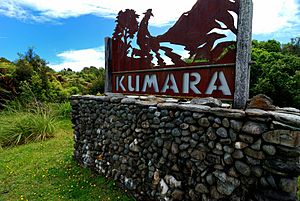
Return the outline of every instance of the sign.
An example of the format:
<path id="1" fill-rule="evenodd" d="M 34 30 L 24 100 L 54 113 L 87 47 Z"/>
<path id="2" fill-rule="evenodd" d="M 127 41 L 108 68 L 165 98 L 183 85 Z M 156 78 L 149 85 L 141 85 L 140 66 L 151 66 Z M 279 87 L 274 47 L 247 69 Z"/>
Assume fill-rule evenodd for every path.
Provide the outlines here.
<path id="1" fill-rule="evenodd" d="M 198 0 L 190 11 L 183 13 L 172 27 L 164 33 L 156 36 L 152 35 L 149 30 L 149 23 L 155 15 L 151 8 L 144 12 L 143 16 L 139 16 L 134 10 L 128 9 L 119 12 L 116 21 L 116 27 L 112 39 L 107 39 L 106 63 L 107 71 L 107 84 L 106 89 L 116 93 L 133 94 L 144 94 L 192 97 L 212 97 L 229 100 L 233 100 L 236 95 L 237 77 L 237 69 L 241 68 L 237 64 L 237 52 L 239 47 L 245 47 L 245 42 L 239 43 L 238 38 L 244 34 L 238 32 L 245 32 L 239 30 L 238 26 L 243 25 L 240 19 L 246 17 L 240 12 L 245 10 L 246 4 L 252 4 L 251 0 Z M 248 67 L 249 61 L 245 61 Z M 250 43 L 251 41 L 251 31 L 250 33 Z M 181 52 L 185 52 L 184 57 Z"/>
<path id="2" fill-rule="evenodd" d="M 182 96 L 194 97 L 198 96 L 207 97 L 220 97 L 224 99 L 232 99 L 234 91 L 234 66 L 227 66 L 229 67 L 199 68 L 179 68 L 167 69 L 164 71 L 158 71 L 154 70 L 146 72 L 135 71 L 128 73 L 121 72 L 113 74 L 113 81 L 114 79 L 113 88 L 117 93 L 132 94 L 154 94 L 159 95 Z"/>

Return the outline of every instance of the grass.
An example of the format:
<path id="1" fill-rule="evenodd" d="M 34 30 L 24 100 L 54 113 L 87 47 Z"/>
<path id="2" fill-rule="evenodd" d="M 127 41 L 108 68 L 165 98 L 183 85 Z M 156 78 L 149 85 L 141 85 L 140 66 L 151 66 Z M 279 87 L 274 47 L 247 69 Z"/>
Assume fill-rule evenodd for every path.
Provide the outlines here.
<path id="1" fill-rule="evenodd" d="M 17 115 L 6 115 L 8 116 L 1 115 L 0 125 L 2 127 L 0 135 L 1 141 L 0 146 L 4 146 L 24 144 L 29 142 L 36 141 L 45 140 L 54 136 L 54 133 L 57 122 L 56 118 L 50 115 L 46 114 L 22 113 L 17 113 Z"/>
<path id="2" fill-rule="evenodd" d="M 300 200 L 300 177 L 298 177 L 298 188 L 297 195 L 297 199 Z"/>
<path id="3" fill-rule="evenodd" d="M 135 199 L 128 197 L 125 192 L 117 188 L 114 182 L 95 175 L 87 169 L 81 167 L 72 159 L 73 151 L 73 140 L 70 119 L 59 120 L 58 129 L 55 133 L 55 137 L 46 141 L 42 141 L 21 145 L 0 150 L 0 201 L 31 200 L 63 201 L 68 200 L 88 201 L 99 200 L 103 201 L 114 200 L 119 200 L 130 201 Z"/>
<path id="4" fill-rule="evenodd" d="M 70 109 L 71 111 L 70 103 L 62 103 L 58 104 L 52 103 L 35 103 L 23 104 L 18 101 L 13 101 L 8 105 L 6 105 L 5 110 L 0 113 L 0 147 L 10 146 L 24 144 L 34 141 L 40 141 L 45 140 L 54 136 L 54 132 L 56 128 L 58 122 L 64 119 L 69 119 Z"/>

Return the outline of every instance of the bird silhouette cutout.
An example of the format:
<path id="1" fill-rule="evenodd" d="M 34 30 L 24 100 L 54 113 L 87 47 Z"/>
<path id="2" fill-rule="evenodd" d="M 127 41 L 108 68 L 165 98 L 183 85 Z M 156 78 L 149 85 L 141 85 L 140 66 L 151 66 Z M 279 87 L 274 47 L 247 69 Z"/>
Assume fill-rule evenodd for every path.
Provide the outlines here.
<path id="1" fill-rule="evenodd" d="M 190 11 L 183 13 L 176 22 L 169 30 L 162 34 L 157 36 L 152 36 L 148 28 L 150 19 L 154 16 L 152 9 L 148 9 L 143 15 L 142 21 L 138 22 L 139 17 L 134 10 L 128 9 L 119 12 L 116 21 L 116 27 L 113 35 L 112 48 L 113 56 L 112 67 L 114 71 L 145 69 L 172 67 L 179 67 L 206 64 L 212 64 L 235 63 L 236 47 L 236 41 L 228 38 L 224 31 L 230 32 L 233 36 L 237 35 L 236 19 L 239 13 L 239 0 L 198 0 Z M 189 58 L 184 58 L 170 47 L 166 46 L 166 43 L 181 46 L 188 52 Z M 171 60 L 172 64 L 167 64 L 167 60 Z M 135 46 L 132 45 L 134 42 Z"/>

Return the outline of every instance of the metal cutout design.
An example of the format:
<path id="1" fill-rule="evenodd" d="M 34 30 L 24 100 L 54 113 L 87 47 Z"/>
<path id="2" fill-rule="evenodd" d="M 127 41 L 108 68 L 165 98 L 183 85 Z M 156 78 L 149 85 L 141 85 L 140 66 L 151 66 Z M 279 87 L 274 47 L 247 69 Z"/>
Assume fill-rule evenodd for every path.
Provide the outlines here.
<path id="1" fill-rule="evenodd" d="M 148 29 L 149 21 L 153 17 L 152 9 L 148 9 L 145 13 L 140 23 L 138 21 L 139 16 L 134 10 L 128 9 L 119 12 L 116 22 L 116 26 L 112 40 L 112 71 L 117 72 L 147 69 L 152 69 L 174 67 L 184 67 L 200 65 L 235 63 L 236 51 L 236 41 L 228 40 L 224 40 L 228 36 L 219 32 L 214 32 L 215 29 L 226 31 L 230 31 L 233 35 L 237 35 L 237 29 L 234 24 L 234 18 L 232 13 L 239 14 L 239 0 L 198 0 L 191 10 L 182 14 L 178 20 L 166 33 L 156 36 L 152 36 Z M 189 54 L 189 58 L 183 58 L 170 47 L 161 44 L 169 43 L 176 45 L 181 45 Z M 166 57 L 174 64 L 167 64 Z M 216 40 L 223 39 L 219 43 Z"/>

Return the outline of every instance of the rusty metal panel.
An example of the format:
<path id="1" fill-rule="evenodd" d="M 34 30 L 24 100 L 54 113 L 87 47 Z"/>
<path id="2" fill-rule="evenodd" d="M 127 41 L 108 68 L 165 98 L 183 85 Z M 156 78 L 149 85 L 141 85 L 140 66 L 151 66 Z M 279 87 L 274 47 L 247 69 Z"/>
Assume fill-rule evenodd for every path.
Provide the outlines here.
<path id="1" fill-rule="evenodd" d="M 227 67 L 221 67 L 215 68 L 220 64 L 234 64 L 236 57 L 236 40 L 227 37 L 224 31 L 230 32 L 234 39 L 237 33 L 234 15 L 238 16 L 239 4 L 239 0 L 198 0 L 191 10 L 182 14 L 174 25 L 166 32 L 157 36 L 152 36 L 148 28 L 149 26 L 149 21 L 153 16 L 152 9 L 148 9 L 143 15 L 142 19 L 139 24 L 138 16 L 134 10 L 128 9 L 119 12 L 116 22 L 116 26 L 112 40 L 112 52 L 113 92 L 119 92 L 131 94 L 149 94 L 179 96 L 197 96 L 201 97 L 212 96 L 217 98 L 232 99 L 234 91 L 234 86 L 235 66 Z M 195 73 L 201 74 L 201 81 L 196 85 L 202 93 L 196 93 L 192 90 L 188 93 L 177 93 L 172 90 L 166 90 L 166 92 L 157 91 L 150 88 L 145 91 L 127 90 L 122 90 L 123 82 L 128 87 L 128 75 L 133 77 L 140 76 L 141 80 L 152 73 L 158 77 L 158 86 L 163 86 L 163 81 L 171 73 L 178 84 L 178 91 L 182 86 L 184 81 L 182 76 L 185 75 Z M 215 72 L 223 72 L 231 92 L 231 96 L 222 94 L 216 90 L 211 94 L 204 93 L 209 82 L 207 79 L 211 79 Z M 171 44 L 176 46 L 180 46 L 189 54 L 188 58 L 184 58 L 173 48 L 165 44 Z M 122 73 L 124 77 L 121 84 L 121 88 L 116 83 Z M 211 68 L 202 68 L 196 69 L 191 67 L 200 65 L 211 66 Z M 157 71 L 149 73 L 140 71 L 140 70 L 157 69 Z M 165 70 L 159 71 L 159 69 L 169 69 L 169 72 Z M 219 73 L 216 79 L 220 81 Z M 181 70 L 176 70 L 177 66 Z"/>

